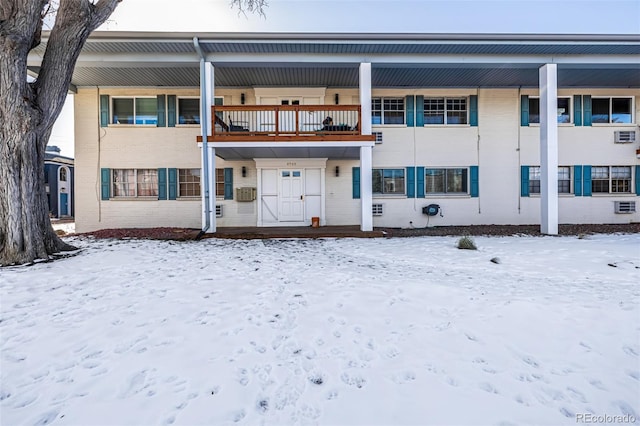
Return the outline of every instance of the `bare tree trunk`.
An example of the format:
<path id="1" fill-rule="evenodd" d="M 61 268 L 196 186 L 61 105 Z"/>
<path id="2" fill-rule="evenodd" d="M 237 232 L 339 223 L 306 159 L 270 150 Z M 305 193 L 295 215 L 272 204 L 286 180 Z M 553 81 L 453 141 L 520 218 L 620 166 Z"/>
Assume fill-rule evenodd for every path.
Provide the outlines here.
<path id="1" fill-rule="evenodd" d="M 26 80 L 28 52 L 39 44 L 42 25 L 42 13 L 50 0 L 0 0 L 0 266 L 28 263 L 38 259 L 49 259 L 51 254 L 73 248 L 59 239 L 51 227 L 44 184 L 44 154 L 53 125 L 63 106 L 77 58 L 89 34 L 110 16 L 120 0 L 100 0 L 95 4 L 88 0 L 61 0 L 54 27 L 49 38 L 38 79 L 29 85 Z"/>

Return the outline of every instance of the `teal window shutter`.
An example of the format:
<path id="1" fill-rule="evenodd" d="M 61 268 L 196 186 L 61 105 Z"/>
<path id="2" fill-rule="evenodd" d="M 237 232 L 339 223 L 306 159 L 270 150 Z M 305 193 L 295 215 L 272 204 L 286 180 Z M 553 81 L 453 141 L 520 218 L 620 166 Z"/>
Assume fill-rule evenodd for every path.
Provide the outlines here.
<path id="1" fill-rule="evenodd" d="M 101 168 L 101 200 L 110 200 L 110 187 L 111 181 L 110 183 L 111 178 L 110 169 L 108 168 Z"/>
<path id="2" fill-rule="evenodd" d="M 414 101 L 415 99 L 413 95 L 408 95 L 407 94 L 405 103 L 406 115 L 406 121 L 407 127 L 413 127 L 415 126 L 414 115 Z"/>
<path id="3" fill-rule="evenodd" d="M 161 200 L 166 200 L 167 198 L 167 169 L 165 168 L 158 168 L 157 172 L 158 174 L 158 199 Z"/>
<path id="4" fill-rule="evenodd" d="M 423 127 L 424 125 L 424 97 L 423 95 L 419 95 L 417 96 L 416 97 L 416 127 Z"/>
<path id="5" fill-rule="evenodd" d="M 353 167 L 352 170 L 352 198 L 357 199 L 361 198 L 360 197 L 360 168 L 358 167 Z"/>
<path id="6" fill-rule="evenodd" d="M 583 98 L 583 125 L 586 126 L 591 126 L 592 124 L 592 107 L 591 96 L 589 95 L 584 95 Z"/>
<path id="7" fill-rule="evenodd" d="M 232 200 L 233 198 L 233 168 L 224 168 L 224 199 L 227 200 Z"/>
<path id="8" fill-rule="evenodd" d="M 164 95 L 157 95 L 157 127 L 166 127 L 166 96 Z"/>
<path id="9" fill-rule="evenodd" d="M 473 197 L 478 197 L 479 195 L 479 167 L 477 166 L 470 166 L 470 196 Z"/>
<path id="10" fill-rule="evenodd" d="M 168 168 L 168 200 L 177 200 L 178 178 L 178 174 L 176 168 Z"/>
<path id="11" fill-rule="evenodd" d="M 175 127 L 176 123 L 176 96 L 174 95 L 168 95 L 167 98 L 167 123 L 168 127 Z"/>
<path id="12" fill-rule="evenodd" d="M 635 191 L 636 195 L 640 196 L 640 165 L 636 165 L 635 168 Z"/>
<path id="13" fill-rule="evenodd" d="M 477 127 L 478 125 L 478 99 L 477 95 L 472 95 L 469 97 L 470 111 L 469 122 L 471 127 Z"/>
<path id="14" fill-rule="evenodd" d="M 580 165 L 576 165 L 575 164 L 573 174 L 574 172 L 574 195 L 577 196 L 582 196 L 582 166 Z"/>
<path id="15" fill-rule="evenodd" d="M 103 127 L 107 127 L 109 123 L 109 96 L 107 95 L 100 95 L 100 126 Z"/>
<path id="16" fill-rule="evenodd" d="M 574 125 L 577 126 L 582 126 L 582 96 L 580 95 L 574 95 L 573 99 L 574 117 Z"/>
<path id="17" fill-rule="evenodd" d="M 525 165 L 521 166 L 521 197 L 529 197 L 529 166 L 523 166 Z"/>
<path id="18" fill-rule="evenodd" d="M 592 194 L 592 184 L 591 169 L 591 165 L 585 165 L 581 168 L 583 168 L 583 196 L 591 196 Z"/>
<path id="19" fill-rule="evenodd" d="M 407 192 L 407 198 L 415 198 L 415 167 L 406 167 L 407 183 L 406 194 Z"/>
<path id="20" fill-rule="evenodd" d="M 424 198 L 425 196 L 425 168 L 423 167 L 417 167 L 416 170 L 417 177 L 416 181 L 417 189 L 416 194 L 417 198 Z"/>
<path id="21" fill-rule="evenodd" d="M 521 95 L 521 102 L 520 106 L 521 112 L 521 126 L 529 126 L 529 97 L 526 95 Z"/>

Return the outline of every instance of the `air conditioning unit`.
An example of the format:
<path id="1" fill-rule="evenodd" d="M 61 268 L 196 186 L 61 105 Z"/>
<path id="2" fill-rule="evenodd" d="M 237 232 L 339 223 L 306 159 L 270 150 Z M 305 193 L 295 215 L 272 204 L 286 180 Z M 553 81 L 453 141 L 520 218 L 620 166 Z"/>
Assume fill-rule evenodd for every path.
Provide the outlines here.
<path id="1" fill-rule="evenodd" d="M 636 141 L 636 131 L 615 131 L 614 134 L 614 142 L 617 143 L 632 143 Z"/>
<path id="2" fill-rule="evenodd" d="M 372 136 L 373 134 L 375 137 L 375 144 L 382 144 L 383 142 L 383 133 L 381 132 L 372 132 Z"/>
<path id="3" fill-rule="evenodd" d="M 223 205 L 217 204 L 216 207 L 216 218 L 223 217 Z"/>
<path id="4" fill-rule="evenodd" d="M 614 211 L 618 214 L 628 214 L 636 212 L 636 205 L 635 201 L 616 201 L 614 202 L 615 206 Z"/>
<path id="5" fill-rule="evenodd" d="M 236 188 L 236 201 L 241 202 L 248 202 L 252 201 L 256 199 L 256 188 L 254 187 L 239 187 L 241 188 Z"/>
<path id="6" fill-rule="evenodd" d="M 383 214 L 383 204 L 373 204 L 372 207 L 372 215 L 375 216 L 382 216 Z"/>

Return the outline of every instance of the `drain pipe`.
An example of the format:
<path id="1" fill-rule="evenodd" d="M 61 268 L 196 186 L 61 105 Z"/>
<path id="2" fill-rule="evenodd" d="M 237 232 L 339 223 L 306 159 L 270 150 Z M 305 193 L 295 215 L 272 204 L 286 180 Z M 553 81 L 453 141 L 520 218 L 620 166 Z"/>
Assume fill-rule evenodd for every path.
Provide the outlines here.
<path id="1" fill-rule="evenodd" d="M 195 238 L 197 240 L 201 239 L 211 225 L 210 220 L 210 215 L 211 211 L 210 206 L 209 166 L 208 149 L 208 128 L 206 108 L 207 108 L 206 93 L 205 61 L 205 57 L 199 43 L 198 37 L 193 37 L 194 47 L 200 58 L 200 115 L 202 139 L 202 147 L 203 151 L 202 155 L 203 165 L 204 193 L 204 203 L 205 225 L 204 227 Z"/>

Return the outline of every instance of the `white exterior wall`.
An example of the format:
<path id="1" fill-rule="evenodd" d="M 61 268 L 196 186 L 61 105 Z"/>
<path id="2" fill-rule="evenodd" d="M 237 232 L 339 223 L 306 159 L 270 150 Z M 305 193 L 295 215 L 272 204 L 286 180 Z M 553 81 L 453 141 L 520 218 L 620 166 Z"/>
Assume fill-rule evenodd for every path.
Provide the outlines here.
<path id="1" fill-rule="evenodd" d="M 520 127 L 520 95 L 538 96 L 538 90 L 502 89 L 475 89 L 373 90 L 372 97 L 417 95 L 430 96 L 478 96 L 478 125 L 409 127 L 373 125 L 373 132 L 383 132 L 383 143 L 373 147 L 373 168 L 440 167 L 460 167 L 479 166 L 479 197 L 464 196 L 431 196 L 424 198 L 407 198 L 403 196 L 373 196 L 373 204 L 384 203 L 384 215 L 372 218 L 375 227 L 419 227 L 427 225 L 427 216 L 422 214 L 422 207 L 433 203 L 441 205 L 443 216 L 429 217 L 429 224 L 437 226 L 481 224 L 538 224 L 540 220 L 540 197 L 520 197 L 520 165 L 539 165 L 539 126 Z M 75 98 L 76 154 L 76 230 L 82 232 L 107 228 L 168 226 L 201 228 L 201 200 L 100 201 L 100 168 L 200 168 L 200 150 L 195 142 L 199 126 L 157 127 L 116 126 L 99 127 L 99 94 L 127 96 L 166 94 L 198 96 L 198 89 L 148 88 L 81 88 Z M 578 126 L 559 124 L 559 166 L 583 165 L 634 166 L 640 164 L 635 153 L 640 143 L 614 144 L 613 139 L 614 130 L 638 130 L 638 124 Z M 326 225 L 356 225 L 360 223 L 360 200 L 352 199 L 352 167 L 359 167 L 359 160 L 328 160 L 325 170 Z M 613 214 L 614 201 L 639 201 L 634 189 L 632 194 L 583 196 L 559 195 L 559 223 L 627 223 L 640 221 L 640 214 Z M 215 203 L 223 205 L 223 217 L 217 219 L 217 226 L 257 226 L 257 201 L 247 202 L 217 198 Z M 216 168 L 233 167 L 234 199 L 236 187 L 257 187 L 257 173 L 254 160 L 226 162 L 217 157 Z M 559 89 L 558 97 L 585 94 L 596 96 L 634 96 L 635 124 L 640 116 L 640 89 Z M 252 88 L 240 89 L 216 89 L 216 96 L 223 96 L 225 105 L 239 105 L 241 94 L 245 93 L 245 104 L 255 104 L 257 99 Z M 338 92 L 340 105 L 358 103 L 358 90 L 327 88 L 323 100 L 328 104 L 334 104 L 334 95 Z M 242 177 L 242 165 L 246 167 L 248 176 Z M 340 168 L 339 176 L 335 176 L 335 166 Z M 635 189 L 635 172 L 631 183 Z M 289 89 L 285 95 L 296 92 Z"/>

